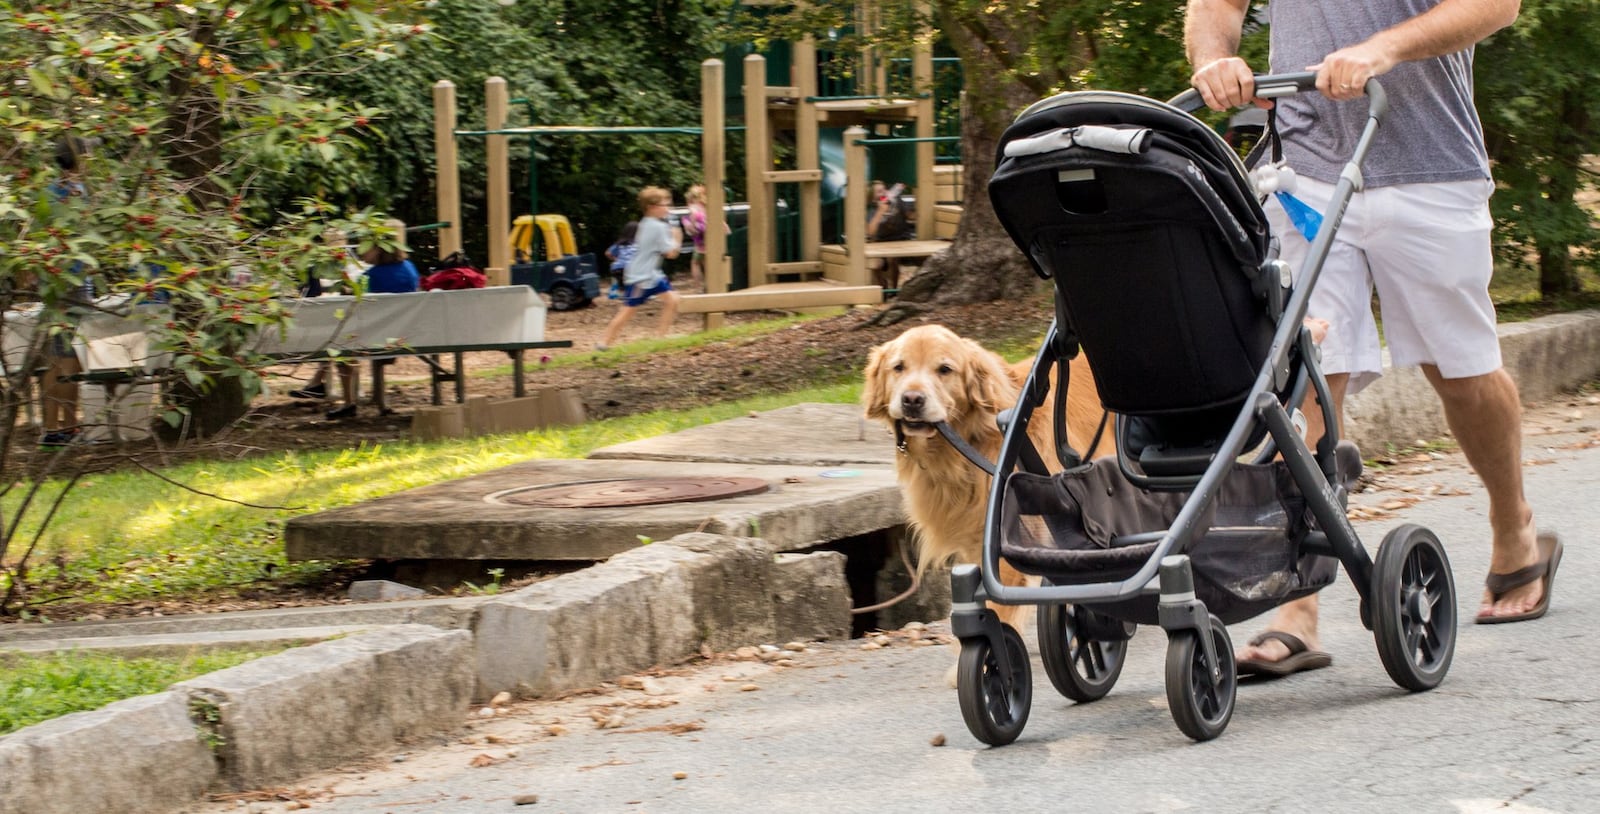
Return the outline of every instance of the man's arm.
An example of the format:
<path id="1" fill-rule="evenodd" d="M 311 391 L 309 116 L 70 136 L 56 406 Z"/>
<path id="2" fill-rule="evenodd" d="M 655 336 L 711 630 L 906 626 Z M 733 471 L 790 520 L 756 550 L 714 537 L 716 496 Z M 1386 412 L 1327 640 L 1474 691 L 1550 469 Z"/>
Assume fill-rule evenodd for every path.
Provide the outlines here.
<path id="1" fill-rule="evenodd" d="M 1236 56 L 1245 17 L 1249 10 L 1249 0 L 1190 0 L 1187 6 L 1185 28 L 1186 53 L 1194 71 L 1190 82 L 1211 109 L 1224 110 L 1243 105 L 1254 99 L 1254 82 L 1252 70 L 1244 61 Z"/>
<path id="2" fill-rule="evenodd" d="M 880 227 L 889 214 L 892 203 L 885 198 L 880 198 L 868 222 L 865 234 L 868 241 L 876 240 Z"/>
<path id="3" fill-rule="evenodd" d="M 1386 73 L 1398 63 L 1447 55 L 1467 48 L 1515 21 L 1520 9 L 1520 0 L 1444 0 L 1430 10 L 1374 35 L 1365 41 L 1329 54 L 1317 65 L 1307 67 L 1318 71 L 1318 89 L 1331 98 L 1343 100 L 1360 96 L 1367 80 Z"/>

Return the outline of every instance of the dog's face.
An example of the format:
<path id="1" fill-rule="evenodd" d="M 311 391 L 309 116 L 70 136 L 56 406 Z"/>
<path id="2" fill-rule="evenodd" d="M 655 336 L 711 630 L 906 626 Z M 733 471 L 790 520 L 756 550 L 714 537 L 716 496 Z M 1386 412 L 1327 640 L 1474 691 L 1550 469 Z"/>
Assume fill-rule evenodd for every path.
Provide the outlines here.
<path id="1" fill-rule="evenodd" d="M 965 428 L 974 421 L 992 422 L 996 411 L 1010 405 L 1005 403 L 1014 389 L 1002 359 L 971 340 L 965 339 L 941 325 L 918 326 L 871 351 L 865 370 L 863 401 L 867 418 L 899 425 L 907 437 L 931 437 L 938 432 L 933 425 L 944 421 L 966 436 Z"/>

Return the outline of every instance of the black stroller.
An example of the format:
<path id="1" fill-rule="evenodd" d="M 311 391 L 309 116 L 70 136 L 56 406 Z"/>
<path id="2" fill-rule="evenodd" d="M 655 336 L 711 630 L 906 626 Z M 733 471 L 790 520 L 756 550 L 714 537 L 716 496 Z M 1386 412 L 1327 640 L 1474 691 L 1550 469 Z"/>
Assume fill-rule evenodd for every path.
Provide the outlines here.
<path id="1" fill-rule="evenodd" d="M 1437 686 L 1449 668 L 1455 644 L 1455 592 L 1446 553 L 1434 534 L 1418 525 L 1401 526 L 1386 536 L 1374 561 L 1345 517 L 1347 493 L 1362 467 L 1355 445 L 1338 439 L 1332 402 L 1305 319 L 1309 295 L 1360 175 L 1359 167 L 1387 105 L 1376 81 L 1367 84 L 1371 114 L 1299 274 L 1280 261 L 1259 199 L 1236 152 L 1190 112 L 1203 106 L 1194 90 L 1165 103 L 1118 92 L 1069 92 L 1035 103 L 1004 134 L 989 192 L 999 219 L 1042 277 L 1054 280 L 1056 313 L 1016 408 L 1008 416 L 986 519 L 982 563 L 954 569 L 952 630 L 962 643 L 957 682 L 962 715 L 974 736 L 993 746 L 1012 742 L 1024 728 L 1032 701 L 1029 657 L 1021 637 L 982 603 L 1037 604 L 1040 658 L 1056 690 L 1079 703 L 1102 698 L 1118 679 L 1129 639 L 1139 624 L 1159 624 L 1167 633 L 1166 692 L 1177 727 L 1196 741 L 1217 737 L 1231 720 L 1236 694 L 1235 663 L 1225 624 L 1241 621 L 1332 583 L 1341 562 L 1360 596 L 1361 622 L 1374 633 L 1383 665 L 1397 685 L 1416 692 Z M 1081 346 L 1090 356 L 1101 399 L 1116 416 L 1117 455 L 1087 462 L 1065 443 L 1064 414 L 1069 365 Z M 1048 474 L 1026 430 L 1046 398 L 1052 365 L 1060 385 L 1051 410 L 1063 472 Z M 1328 432 L 1309 450 L 1292 413 L 1313 387 Z M 1316 89 L 1314 73 L 1258 77 L 1257 94 L 1267 99 Z M 1040 587 L 1004 586 L 996 579 L 1001 558 L 1022 572 L 1043 578 Z"/>

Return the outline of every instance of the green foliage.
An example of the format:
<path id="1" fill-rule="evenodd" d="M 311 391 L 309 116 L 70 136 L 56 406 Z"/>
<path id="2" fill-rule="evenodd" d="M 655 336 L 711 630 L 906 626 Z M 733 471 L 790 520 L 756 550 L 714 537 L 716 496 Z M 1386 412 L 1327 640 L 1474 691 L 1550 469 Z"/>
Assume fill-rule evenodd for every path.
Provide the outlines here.
<path id="1" fill-rule="evenodd" d="M 365 228 L 368 242 L 389 239 L 371 225 L 382 218 L 371 211 L 347 219 L 326 204 L 299 195 L 292 206 L 267 210 L 255 205 L 264 182 L 290 174 L 309 184 L 361 145 L 359 136 L 373 110 L 308 94 L 302 83 L 315 71 L 351 69 L 388 52 L 392 37 L 411 35 L 409 24 L 389 17 L 407 13 L 407 2 L 379 5 L 373 0 L 280 0 L 242 5 L 225 2 L 129 4 L 107 0 L 52 5 L 16 0 L 0 0 L 0 299 L 0 310 L 27 303 L 39 325 L 25 359 L 11 359 L 0 392 L 0 466 L 18 437 L 20 409 L 32 396 L 31 374 L 51 334 L 66 333 L 89 306 L 129 318 L 152 339 L 153 352 L 165 355 L 170 417 L 181 420 L 210 401 L 236 401 L 254 394 L 264 360 L 251 352 L 252 339 L 285 319 L 278 297 L 340 249 L 316 243 L 325 227 Z M 0 605 L 6 604 L 25 574 L 27 550 L 0 569 Z M 16 523 L 0 522 L 0 562 L 14 549 Z M 332 53 L 312 53 L 313 36 L 339 43 Z M 29 479 L 18 491 L 31 494 L 39 481 Z"/>
<path id="2" fill-rule="evenodd" d="M 480 585 L 463 579 L 462 586 L 468 592 L 475 595 L 495 595 L 499 593 L 502 587 L 502 583 L 505 572 L 504 568 L 485 569 L 490 578 L 487 583 Z"/>
<path id="3" fill-rule="evenodd" d="M 177 658 L 126 658 L 93 652 L 80 652 L 0 659 L 0 736 L 30 725 L 71 713 L 97 709 L 115 701 L 165 691 L 171 684 L 278 652 L 283 648 L 265 650 L 216 652 L 196 652 Z"/>
<path id="4" fill-rule="evenodd" d="M 578 125 L 700 126 L 700 62 L 722 54 L 712 31 L 726 15 L 727 0 L 541 0 L 504 6 L 481 0 L 440 0 L 428 6 L 428 35 L 408 43 L 399 57 L 374 70 L 325 75 L 311 83 L 323 92 L 383 109 L 364 136 L 371 149 L 346 163 L 350 183 L 320 190 L 349 206 L 374 206 L 395 212 L 411 224 L 436 220 L 432 86 L 446 79 L 457 87 L 460 130 L 484 129 L 484 80 L 496 76 L 505 78 L 513 103 L 509 125 Z M 539 210 L 568 215 L 585 250 L 604 249 L 624 221 L 638 217 L 634 196 L 644 185 L 655 184 L 681 191 L 701 177 L 699 140 L 691 136 L 587 136 L 540 137 L 536 141 Z M 487 239 L 502 240 L 504 235 L 485 236 L 485 143 L 482 137 L 458 138 L 465 235 L 469 255 L 484 260 Z M 510 138 L 512 214 L 529 213 L 529 139 Z M 281 200 L 307 192 L 300 185 L 284 184 L 276 193 Z"/>
<path id="5" fill-rule="evenodd" d="M 1598 166 L 1583 164 L 1600 147 L 1600 59 L 1593 46 L 1600 38 L 1600 3 L 1593 0 L 1529 0 L 1522 4 L 1518 22 L 1481 44 L 1476 54 L 1477 100 L 1499 187 L 1491 202 L 1498 228 L 1497 247 L 1501 261 L 1516 267 L 1539 267 L 1543 297 L 1556 297 L 1579 291 L 1578 266 L 1600 270 L 1595 249 L 1600 246 L 1600 227 L 1578 201 L 1583 191 L 1596 189 Z"/>

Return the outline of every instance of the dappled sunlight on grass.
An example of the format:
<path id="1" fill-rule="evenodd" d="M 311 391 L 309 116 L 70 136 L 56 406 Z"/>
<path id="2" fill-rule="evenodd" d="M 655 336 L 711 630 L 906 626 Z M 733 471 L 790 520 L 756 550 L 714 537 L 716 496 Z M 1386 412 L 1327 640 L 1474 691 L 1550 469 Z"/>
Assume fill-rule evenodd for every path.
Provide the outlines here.
<path id="1" fill-rule="evenodd" d="M 585 457 L 594 449 L 803 402 L 853 403 L 859 396 L 858 382 L 716 405 L 683 412 L 657 412 L 522 433 L 424 442 L 404 442 L 328 451 L 293 451 L 238 461 L 207 461 L 160 469 L 161 475 L 189 489 L 134 469 L 92 476 L 78 483 L 51 525 L 32 564 L 34 577 L 54 592 L 80 600 L 113 601 L 210 591 L 270 579 L 280 582 L 313 577 L 338 563 L 287 563 L 282 556 L 281 524 L 294 516 L 358 503 L 408 489 L 478 474 L 528 460 Z M 31 539 L 43 515 L 41 500 L 19 523 L 19 540 Z M 9 517 L 17 511 L 18 497 L 0 498 L 0 509 Z M 61 482 L 45 483 L 43 496 L 60 494 Z"/>

